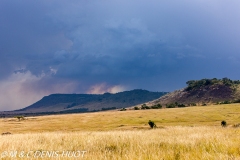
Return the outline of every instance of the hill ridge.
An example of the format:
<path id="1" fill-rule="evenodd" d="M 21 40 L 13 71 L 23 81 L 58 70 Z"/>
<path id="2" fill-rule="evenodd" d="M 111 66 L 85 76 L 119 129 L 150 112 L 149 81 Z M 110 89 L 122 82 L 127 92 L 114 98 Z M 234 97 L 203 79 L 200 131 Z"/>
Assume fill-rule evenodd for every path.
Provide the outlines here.
<path id="1" fill-rule="evenodd" d="M 196 105 L 216 104 L 221 103 L 231 103 L 238 102 L 240 99 L 240 81 L 238 80 L 234 81 L 230 79 L 226 78 L 220 79 L 212 78 L 214 79 L 206 79 L 196 80 L 186 81 L 187 87 L 171 92 L 155 100 L 148 102 L 147 104 L 151 106 L 154 105 L 159 104 L 167 106 L 167 105 L 176 103 L 177 104 L 183 104 L 187 106 Z"/>
<path id="2" fill-rule="evenodd" d="M 15 111 L 16 112 L 71 112 L 75 112 L 98 111 L 112 109 L 124 108 L 143 103 L 156 99 L 167 93 L 168 92 L 151 92 L 146 90 L 140 89 L 134 89 L 134 90 L 115 93 L 93 94 L 60 94 L 60 93 L 48 95 L 49 96 L 44 96 L 43 98 L 29 106 Z"/>

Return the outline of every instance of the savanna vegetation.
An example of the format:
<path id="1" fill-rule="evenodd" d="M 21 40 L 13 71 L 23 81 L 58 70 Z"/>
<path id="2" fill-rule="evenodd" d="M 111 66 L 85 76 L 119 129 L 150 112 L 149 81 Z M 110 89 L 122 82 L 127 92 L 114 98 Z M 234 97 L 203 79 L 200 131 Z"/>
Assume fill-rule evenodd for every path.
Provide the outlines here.
<path id="1" fill-rule="evenodd" d="M 103 160 L 113 160 L 117 159 L 122 160 L 183 160 L 215 160 L 238 159 L 240 158 L 240 148 L 239 150 L 240 143 L 239 138 L 240 128 L 231 128 L 212 126 L 185 127 L 181 126 L 168 126 L 170 127 L 150 130 L 139 130 L 117 131 L 102 131 L 104 132 L 96 131 L 92 132 L 86 131 L 65 133 L 67 132 L 51 132 L 35 133 L 17 134 L 2 136 L 0 138 L 1 147 L 0 152 L 6 151 L 23 151 L 27 154 L 31 150 L 29 157 L 32 159 L 53 159 L 64 160 L 68 159 Z M 39 157 L 39 152 L 43 153 L 46 151 L 59 151 L 60 153 L 64 151 L 86 151 L 83 157 L 76 157 L 78 158 L 63 156 L 48 158 L 46 154 L 43 158 Z M 6 160 L 14 159 L 14 158 L 3 158 Z M 30 159 L 25 158 L 15 158 L 17 159 Z M 35 158 L 33 153 L 37 153 Z"/>
<path id="2" fill-rule="evenodd" d="M 193 89 L 195 89 L 199 88 L 203 86 L 212 85 L 216 85 L 218 84 L 223 85 L 232 86 L 240 84 L 240 81 L 238 80 L 232 80 L 228 78 L 216 79 L 218 78 L 215 78 L 211 79 L 207 79 L 195 80 L 191 80 L 186 82 L 187 85 L 186 90 L 189 91 Z"/>
<path id="3" fill-rule="evenodd" d="M 190 160 L 211 159 L 215 160 L 236 159 L 240 159 L 240 143 L 239 139 L 240 129 L 240 104 L 227 104 L 223 105 L 215 105 L 202 107 L 202 106 L 182 108 L 168 108 L 157 110 L 153 109 L 147 110 L 127 110 L 123 112 L 115 111 L 110 111 L 93 113 L 73 114 L 32 117 L 26 117 L 20 121 L 16 118 L 2 118 L 0 121 L 0 132 L 10 132 L 10 134 L 0 136 L 0 154 L 6 151 L 23 151 L 26 153 L 32 151 L 29 156 L 34 156 L 34 153 L 41 153 L 45 154 L 45 151 L 86 151 L 83 157 L 46 157 L 42 158 L 38 156 L 38 159 L 85 159 L 90 160 L 94 159 L 105 160 L 117 159 L 132 160 L 157 160 L 161 159 L 168 160 L 177 159 Z M 16 159 L 14 158 L 6 157 L 3 159 Z M 30 159 L 26 157 L 17 159 Z M 150 127 L 155 125 L 157 127 Z"/>

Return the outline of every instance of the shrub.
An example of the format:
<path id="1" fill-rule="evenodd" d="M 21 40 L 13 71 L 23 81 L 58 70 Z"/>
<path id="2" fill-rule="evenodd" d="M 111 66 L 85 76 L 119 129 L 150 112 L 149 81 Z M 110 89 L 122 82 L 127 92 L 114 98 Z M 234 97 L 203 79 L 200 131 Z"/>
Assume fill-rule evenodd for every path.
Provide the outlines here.
<path id="1" fill-rule="evenodd" d="M 151 129 L 156 128 L 156 126 L 154 122 L 150 120 L 149 121 L 148 123 Z"/>
<path id="2" fill-rule="evenodd" d="M 174 103 L 170 103 L 172 104 L 166 104 L 166 108 L 175 108 L 176 106 L 176 104 Z"/>
<path id="3" fill-rule="evenodd" d="M 231 102 L 227 100 L 224 101 L 219 104 L 231 104 Z"/>
<path id="4" fill-rule="evenodd" d="M 197 106 L 196 103 L 191 103 L 190 106 Z"/>
<path id="5" fill-rule="evenodd" d="M 135 105 L 134 110 L 139 110 L 139 107 L 136 107 Z"/>
<path id="6" fill-rule="evenodd" d="M 222 121 L 221 124 L 222 127 L 226 127 L 227 126 L 227 122 L 226 121 Z"/>
<path id="7" fill-rule="evenodd" d="M 236 124 L 234 124 L 233 127 L 236 128 L 240 127 L 240 123 Z"/>
<path id="8" fill-rule="evenodd" d="M 183 104 L 178 104 L 178 107 L 187 107 Z"/>
<path id="9" fill-rule="evenodd" d="M 141 107 L 141 109 L 152 109 L 150 107 L 145 104 L 144 103 Z"/>
<path id="10" fill-rule="evenodd" d="M 236 100 L 232 103 L 240 103 L 240 99 Z"/>
<path id="11" fill-rule="evenodd" d="M 25 119 L 24 116 L 15 116 L 15 118 L 17 118 L 20 122 L 20 120 L 24 120 Z"/>
<path id="12" fill-rule="evenodd" d="M 148 106 L 146 106 L 145 109 L 152 109 Z"/>
<path id="13" fill-rule="evenodd" d="M 158 109 L 162 108 L 162 105 L 160 104 L 155 105 L 151 106 L 152 109 Z"/>
<path id="14" fill-rule="evenodd" d="M 119 110 L 121 111 L 126 111 L 127 109 L 126 108 L 122 108 L 122 109 Z"/>

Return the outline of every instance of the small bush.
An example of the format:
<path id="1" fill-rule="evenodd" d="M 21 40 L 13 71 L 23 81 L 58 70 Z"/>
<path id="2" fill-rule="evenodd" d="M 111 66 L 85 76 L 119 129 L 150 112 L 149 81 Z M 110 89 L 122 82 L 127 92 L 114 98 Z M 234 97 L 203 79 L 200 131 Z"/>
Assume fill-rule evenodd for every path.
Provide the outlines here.
<path id="1" fill-rule="evenodd" d="M 119 110 L 121 111 L 126 111 L 127 109 L 126 108 L 122 108 L 122 109 Z"/>
<path id="2" fill-rule="evenodd" d="M 162 105 L 160 104 L 155 105 L 151 106 L 152 109 L 158 109 L 162 108 Z"/>
<path id="3" fill-rule="evenodd" d="M 240 103 L 240 99 L 233 101 L 233 103 Z"/>
<path id="4" fill-rule="evenodd" d="M 146 106 L 145 109 L 152 109 L 148 106 Z"/>
<path id="5" fill-rule="evenodd" d="M 226 127 L 227 126 L 227 122 L 226 121 L 222 121 L 221 124 L 222 127 Z"/>
<path id="6" fill-rule="evenodd" d="M 139 110 L 139 107 L 134 107 L 134 110 Z"/>
<path id="7" fill-rule="evenodd" d="M 240 123 L 236 124 L 234 124 L 233 127 L 236 128 L 240 127 Z"/>
<path id="8" fill-rule="evenodd" d="M 187 105 L 189 106 L 197 106 L 196 103 L 191 103 L 189 104 Z"/>
<path id="9" fill-rule="evenodd" d="M 15 118 L 17 118 L 20 122 L 20 120 L 24 120 L 26 118 L 23 116 L 15 116 Z"/>
<path id="10" fill-rule="evenodd" d="M 154 122 L 150 120 L 149 121 L 148 123 L 151 129 L 156 128 L 156 126 Z"/>
<path id="11" fill-rule="evenodd" d="M 141 109 L 152 109 L 150 107 L 145 104 L 144 103 L 141 107 Z"/>
<path id="12" fill-rule="evenodd" d="M 226 100 L 226 101 L 221 102 L 220 104 L 231 104 L 231 102 Z"/>
<path id="13" fill-rule="evenodd" d="M 178 104 L 178 107 L 187 107 L 183 104 Z"/>
<path id="14" fill-rule="evenodd" d="M 175 108 L 176 106 L 176 104 L 174 103 L 170 103 L 172 104 L 166 104 L 166 108 Z"/>

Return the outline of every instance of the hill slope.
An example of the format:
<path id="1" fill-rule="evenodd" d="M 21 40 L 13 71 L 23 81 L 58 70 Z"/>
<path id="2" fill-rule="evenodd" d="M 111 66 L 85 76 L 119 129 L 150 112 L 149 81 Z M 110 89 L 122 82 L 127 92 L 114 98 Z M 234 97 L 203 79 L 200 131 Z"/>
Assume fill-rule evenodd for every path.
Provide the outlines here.
<path id="1" fill-rule="evenodd" d="M 139 89 L 137 90 L 136 90 L 121 92 L 114 94 L 108 93 L 96 95 L 97 94 L 54 94 L 47 96 L 44 97 L 39 101 L 29 106 L 17 111 L 28 112 L 35 112 L 33 113 L 42 112 L 73 112 L 71 113 L 77 112 L 96 111 L 113 109 L 129 107 L 135 105 L 147 102 L 153 100 L 162 96 L 163 95 L 167 93 L 165 92 L 150 92 L 145 90 L 141 90 Z"/>
<path id="2" fill-rule="evenodd" d="M 165 95 L 156 100 L 146 103 L 149 105 L 154 105 L 159 104 L 163 105 L 172 104 L 183 104 L 187 106 L 196 105 L 210 104 L 219 103 L 227 103 L 238 102 L 240 99 L 240 81 L 233 81 L 227 78 L 219 79 L 214 78 L 212 79 L 193 80 L 187 82 L 187 87 L 183 89 L 172 92 Z"/>

